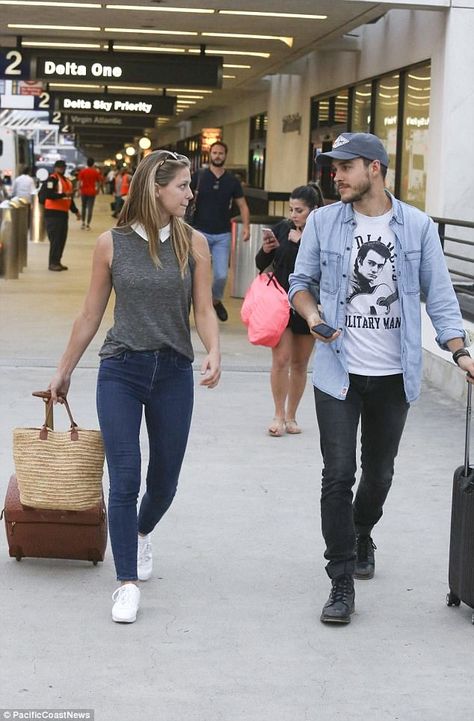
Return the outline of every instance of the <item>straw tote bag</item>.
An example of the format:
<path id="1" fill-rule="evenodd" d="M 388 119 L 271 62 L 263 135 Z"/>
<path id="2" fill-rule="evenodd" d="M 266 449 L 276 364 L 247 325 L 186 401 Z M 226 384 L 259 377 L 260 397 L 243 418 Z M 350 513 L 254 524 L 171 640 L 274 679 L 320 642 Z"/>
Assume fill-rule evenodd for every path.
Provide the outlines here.
<path id="1" fill-rule="evenodd" d="M 88 509 L 100 503 L 102 498 L 102 480 L 104 460 L 104 451 L 101 433 L 97 430 L 86 430 L 78 427 L 72 416 L 69 404 L 64 396 L 60 403 L 66 408 L 70 421 L 70 431 L 58 431 L 52 430 L 51 414 L 53 405 L 49 390 L 32 393 L 46 400 L 46 418 L 41 428 L 14 428 L 13 433 L 13 452 L 21 504 L 31 507 L 56 510 L 79 511 Z"/>

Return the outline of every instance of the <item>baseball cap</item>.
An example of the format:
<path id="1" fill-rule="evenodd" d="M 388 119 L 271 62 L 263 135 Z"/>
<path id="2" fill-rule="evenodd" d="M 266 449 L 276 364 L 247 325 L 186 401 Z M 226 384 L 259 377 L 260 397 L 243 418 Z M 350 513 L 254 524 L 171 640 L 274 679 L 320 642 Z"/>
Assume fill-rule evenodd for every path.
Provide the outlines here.
<path id="1" fill-rule="evenodd" d="M 64 160 L 60 159 L 56 161 L 55 160 L 54 167 L 66 167 L 66 163 Z"/>
<path id="2" fill-rule="evenodd" d="M 389 162 L 388 155 L 380 139 L 375 135 L 368 133 L 343 133 L 336 138 L 333 144 L 331 151 L 320 153 L 316 156 L 316 163 L 323 165 L 330 165 L 332 159 L 343 160 L 349 160 L 360 157 L 372 160 L 379 160 L 382 165 L 387 166 Z"/>

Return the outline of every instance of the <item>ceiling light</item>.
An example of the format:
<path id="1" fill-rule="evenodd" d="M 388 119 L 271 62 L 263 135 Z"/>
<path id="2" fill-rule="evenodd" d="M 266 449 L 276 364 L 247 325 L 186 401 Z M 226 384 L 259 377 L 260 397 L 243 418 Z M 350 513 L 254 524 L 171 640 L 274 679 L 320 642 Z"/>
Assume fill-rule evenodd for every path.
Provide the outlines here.
<path id="1" fill-rule="evenodd" d="M 154 7 L 146 6 L 128 5 L 106 4 L 105 9 L 127 10 L 140 11 L 150 11 L 183 13 L 206 14 L 214 14 L 215 10 L 211 9 L 188 8 L 170 7 Z"/>
<path id="2" fill-rule="evenodd" d="M 117 160 L 121 160 L 123 157 L 124 156 L 120 153 L 117 153 L 115 156 L 115 157 Z"/>
<path id="3" fill-rule="evenodd" d="M 201 35 L 207 37 L 212 37 L 250 39 L 270 40 L 274 40 L 281 41 L 289 47 L 293 47 L 293 37 L 287 37 L 271 35 L 250 34 L 232 33 L 222 33 L 206 32 L 202 32 Z"/>
<path id="4" fill-rule="evenodd" d="M 199 100 L 204 99 L 204 96 L 202 95 L 177 95 L 178 99 L 180 98 L 188 100 L 189 99 L 194 99 Z"/>
<path id="5" fill-rule="evenodd" d="M 99 49 L 101 48 L 100 44 L 80 43 L 63 42 L 29 41 L 22 41 L 22 47 L 54 47 L 58 48 L 62 47 L 71 48 L 88 48 Z"/>
<path id="6" fill-rule="evenodd" d="M 150 148 L 152 143 L 150 139 L 150 138 L 144 136 L 140 138 L 138 143 L 139 147 L 143 150 L 149 149 Z"/>
<path id="7" fill-rule="evenodd" d="M 191 100 L 182 100 L 184 101 L 179 100 L 178 99 L 176 104 L 180 106 L 187 105 L 192 105 L 197 104 L 197 101 Z"/>
<path id="8" fill-rule="evenodd" d="M 223 68 L 227 68 L 246 69 L 251 69 L 252 66 L 250 65 L 238 64 L 230 64 L 224 63 L 223 66 Z"/>
<path id="9" fill-rule="evenodd" d="M 233 55 L 246 56 L 268 58 L 272 55 L 270 53 L 249 51 L 240 51 L 221 49 L 206 49 L 205 54 L 208 55 Z M 188 52 L 192 54 L 200 54 L 202 50 L 198 49 L 189 49 Z"/>
<path id="10" fill-rule="evenodd" d="M 150 29 L 128 28 L 113 28 L 105 27 L 104 30 L 106 32 L 121 33 L 129 33 L 133 34 L 138 33 L 142 34 L 175 35 L 196 36 L 199 34 L 194 31 L 183 31 L 161 30 Z"/>
<path id="11" fill-rule="evenodd" d="M 90 8 L 95 8 L 100 9 L 102 6 L 98 3 L 67 2 L 51 2 L 36 0 L 0 0 L 0 5 L 30 6 L 53 7 L 67 7 Z"/>
<path id="12" fill-rule="evenodd" d="M 31 29 L 54 30 L 72 30 L 76 31 L 97 32 L 101 30 L 101 27 L 74 26 L 49 25 L 33 24 L 19 24 L 9 23 L 7 27 L 14 29 Z"/>
<path id="13" fill-rule="evenodd" d="M 295 19 L 311 19 L 322 20 L 327 19 L 327 15 L 301 14 L 297 13 L 275 12 L 242 11 L 228 10 L 219 10 L 218 14 L 237 15 L 249 16 L 268 17 L 273 17 Z"/>
<path id="14" fill-rule="evenodd" d="M 108 89 L 121 90 L 130 90 L 136 92 L 139 90 L 143 94 L 148 94 L 156 92 L 161 92 L 163 88 L 158 88 L 152 87 L 146 88 L 142 86 L 139 88 L 136 86 L 123 86 L 113 84 L 115 85 L 107 85 Z"/>
<path id="15" fill-rule="evenodd" d="M 234 79 L 237 77 L 234 75 L 225 75 L 224 73 L 223 78 L 224 79 Z"/>
<path id="16" fill-rule="evenodd" d="M 101 89 L 105 86 L 94 84 L 90 84 L 68 83 L 49 83 L 49 88 L 80 88 L 97 89 Z"/>
<path id="17" fill-rule="evenodd" d="M 196 89 L 175 88 L 168 87 L 167 90 L 169 92 L 181 93 L 182 92 L 188 93 L 197 92 L 205 94 L 211 94 L 214 92 L 211 90 L 203 90 L 195 88 Z"/>
<path id="18" fill-rule="evenodd" d="M 128 146 L 125 151 L 125 152 L 127 155 L 128 156 L 134 156 L 136 153 L 136 151 L 134 147 L 132 146 Z"/>
<path id="19" fill-rule="evenodd" d="M 185 49 L 180 48 L 162 47 L 138 46 L 120 45 L 114 44 L 114 50 L 121 50 L 142 51 L 147 52 L 184 53 Z"/>

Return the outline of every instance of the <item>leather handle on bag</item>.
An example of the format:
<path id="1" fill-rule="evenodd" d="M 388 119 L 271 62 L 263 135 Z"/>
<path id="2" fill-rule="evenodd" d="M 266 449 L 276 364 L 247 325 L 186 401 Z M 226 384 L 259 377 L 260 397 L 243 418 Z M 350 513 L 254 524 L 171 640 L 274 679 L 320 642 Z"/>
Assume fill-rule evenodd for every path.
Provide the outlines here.
<path id="1" fill-rule="evenodd" d="M 53 407 L 48 408 L 47 403 L 51 396 L 51 392 L 49 389 L 45 391 L 37 391 L 32 393 L 33 396 L 39 397 L 43 399 L 45 403 L 45 425 L 52 430 L 54 429 L 54 422 Z M 62 400 L 60 397 L 60 402 Z"/>
<path id="2" fill-rule="evenodd" d="M 40 440 L 46 440 L 48 436 L 48 428 L 52 429 L 52 423 L 53 401 L 50 390 L 42 391 L 33 392 L 32 395 L 43 399 L 46 403 L 46 407 L 45 411 L 46 417 L 44 422 L 40 431 Z M 67 399 L 65 395 L 60 395 L 59 398 L 61 404 L 65 406 L 67 412 L 70 420 L 70 426 L 71 440 L 73 441 L 78 440 L 79 436 L 77 430 L 78 426 L 73 417 Z M 51 418 L 51 425 L 48 424 L 48 419 Z"/>

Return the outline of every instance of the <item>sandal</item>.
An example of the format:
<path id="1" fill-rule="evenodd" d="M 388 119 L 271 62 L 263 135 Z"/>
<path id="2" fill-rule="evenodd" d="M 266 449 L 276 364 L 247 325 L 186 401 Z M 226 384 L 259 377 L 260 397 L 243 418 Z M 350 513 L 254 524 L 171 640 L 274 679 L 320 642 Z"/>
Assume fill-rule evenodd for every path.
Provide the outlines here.
<path id="1" fill-rule="evenodd" d="M 291 419 L 285 421 L 286 432 L 289 434 L 299 434 L 303 431 L 302 430 L 295 419 Z"/>
<path id="2" fill-rule="evenodd" d="M 274 418 L 271 424 L 268 429 L 268 434 L 273 437 L 282 437 L 285 432 L 285 422 L 283 418 Z"/>

